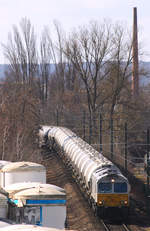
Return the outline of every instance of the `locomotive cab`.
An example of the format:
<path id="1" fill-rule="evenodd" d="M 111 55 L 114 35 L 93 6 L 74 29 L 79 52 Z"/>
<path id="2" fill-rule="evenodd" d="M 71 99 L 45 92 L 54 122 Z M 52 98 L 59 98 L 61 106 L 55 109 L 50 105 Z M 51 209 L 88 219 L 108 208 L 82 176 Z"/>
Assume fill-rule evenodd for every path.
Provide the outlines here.
<path id="1" fill-rule="evenodd" d="M 105 207 L 103 208 L 114 207 L 119 208 L 128 207 L 129 205 L 129 195 L 130 187 L 128 181 L 123 175 L 119 174 L 117 174 L 117 168 L 116 171 L 110 171 L 109 173 L 108 169 L 104 169 L 102 170 L 97 171 L 93 174 L 92 183 L 93 181 L 92 190 L 92 195 L 97 204 L 98 207 Z"/>

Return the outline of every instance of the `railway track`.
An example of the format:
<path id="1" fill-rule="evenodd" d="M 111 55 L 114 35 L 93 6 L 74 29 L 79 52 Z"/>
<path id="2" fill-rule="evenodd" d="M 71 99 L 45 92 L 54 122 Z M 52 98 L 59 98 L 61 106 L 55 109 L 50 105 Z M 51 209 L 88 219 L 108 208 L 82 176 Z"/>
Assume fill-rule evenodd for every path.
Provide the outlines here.
<path id="1" fill-rule="evenodd" d="M 130 230 L 126 224 L 115 225 L 109 224 L 103 220 L 100 220 L 100 221 L 104 227 L 105 229 L 105 231 L 116 231 L 114 230 L 123 231 L 131 231 L 131 228 Z"/>
<path id="2" fill-rule="evenodd" d="M 102 220 L 100 220 L 100 218 L 95 216 L 87 201 L 83 196 L 83 195 L 78 186 L 73 178 L 70 170 L 66 168 L 66 167 L 61 159 L 57 153 L 44 149 L 42 150 L 41 151 L 42 159 L 42 164 L 46 166 L 47 172 L 47 183 L 53 184 L 63 188 L 66 190 L 67 196 L 67 229 L 71 229 L 79 231 L 132 231 L 139 230 L 137 231 L 143 230 L 139 228 L 132 226 L 132 229 L 128 228 L 129 227 L 125 224 L 120 224 L 116 222 L 110 222 Z"/>

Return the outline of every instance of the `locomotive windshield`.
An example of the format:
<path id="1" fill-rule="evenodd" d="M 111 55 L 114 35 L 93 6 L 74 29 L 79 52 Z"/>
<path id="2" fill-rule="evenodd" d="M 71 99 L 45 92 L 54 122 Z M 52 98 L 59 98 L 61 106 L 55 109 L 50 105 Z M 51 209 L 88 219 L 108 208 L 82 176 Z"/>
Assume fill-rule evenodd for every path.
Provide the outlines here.
<path id="1" fill-rule="evenodd" d="M 115 182 L 117 183 L 113 182 L 115 183 L 107 182 L 101 182 L 103 183 L 99 183 L 98 188 L 98 193 L 127 193 L 127 183 L 125 182 Z"/>
<path id="2" fill-rule="evenodd" d="M 99 183 L 98 189 L 98 193 L 112 193 L 112 183 Z"/>
<path id="3" fill-rule="evenodd" d="M 114 192 L 117 193 L 126 193 L 127 191 L 127 183 L 126 182 L 120 183 L 122 182 L 118 183 L 114 183 Z"/>

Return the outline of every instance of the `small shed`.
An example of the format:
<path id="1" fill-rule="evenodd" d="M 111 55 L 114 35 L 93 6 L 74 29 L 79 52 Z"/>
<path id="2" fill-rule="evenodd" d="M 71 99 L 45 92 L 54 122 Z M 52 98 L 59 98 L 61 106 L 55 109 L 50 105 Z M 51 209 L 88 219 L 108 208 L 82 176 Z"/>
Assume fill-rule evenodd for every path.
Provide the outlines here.
<path id="1" fill-rule="evenodd" d="M 65 190 L 61 188 L 54 185 L 35 183 L 29 183 L 29 185 L 28 186 L 26 182 L 23 188 L 23 184 L 20 186 L 16 184 L 16 189 L 12 184 L 12 189 L 9 188 L 10 196 L 10 202 L 12 205 L 10 211 L 10 216 L 9 218 L 14 220 L 18 223 L 34 224 L 37 225 L 62 229 L 65 228 L 66 218 L 66 194 Z M 15 213 L 15 217 L 13 217 L 14 215 Z"/>

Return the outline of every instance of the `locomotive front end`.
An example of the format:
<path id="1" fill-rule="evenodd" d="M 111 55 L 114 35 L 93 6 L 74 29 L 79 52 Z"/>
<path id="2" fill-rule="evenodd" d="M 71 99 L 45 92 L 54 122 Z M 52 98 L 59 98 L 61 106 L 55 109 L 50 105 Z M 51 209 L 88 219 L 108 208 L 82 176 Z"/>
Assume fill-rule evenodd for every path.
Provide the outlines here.
<path id="1" fill-rule="evenodd" d="M 115 208 L 120 209 L 122 210 L 124 216 L 124 214 L 128 215 L 129 202 L 129 198 L 130 186 L 126 177 L 122 175 L 118 168 L 116 166 L 116 169 L 111 169 L 111 167 L 108 167 L 97 170 L 93 176 L 92 180 L 93 184 L 92 191 L 95 193 L 93 194 L 99 213 L 106 211 L 106 209 Z M 93 191 L 96 190 L 95 192 Z"/>
<path id="2" fill-rule="evenodd" d="M 106 208 L 111 207 L 119 207 L 117 208 L 128 207 L 129 205 L 129 185 L 127 181 L 117 176 L 117 175 L 112 177 L 108 175 L 108 176 L 101 180 L 98 184 L 97 203 L 97 205 L 101 207 L 102 206 Z"/>

